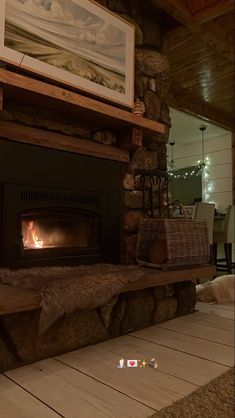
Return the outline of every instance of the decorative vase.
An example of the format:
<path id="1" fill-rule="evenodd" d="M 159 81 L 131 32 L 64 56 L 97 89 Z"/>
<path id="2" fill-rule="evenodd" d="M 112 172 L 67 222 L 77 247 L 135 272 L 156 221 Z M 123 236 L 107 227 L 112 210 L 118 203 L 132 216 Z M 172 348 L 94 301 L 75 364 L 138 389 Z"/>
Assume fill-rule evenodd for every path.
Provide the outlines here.
<path id="1" fill-rule="evenodd" d="M 143 116 L 145 112 L 145 106 L 143 102 L 138 98 L 137 98 L 134 104 L 134 107 L 132 112 L 137 115 L 139 116 Z"/>

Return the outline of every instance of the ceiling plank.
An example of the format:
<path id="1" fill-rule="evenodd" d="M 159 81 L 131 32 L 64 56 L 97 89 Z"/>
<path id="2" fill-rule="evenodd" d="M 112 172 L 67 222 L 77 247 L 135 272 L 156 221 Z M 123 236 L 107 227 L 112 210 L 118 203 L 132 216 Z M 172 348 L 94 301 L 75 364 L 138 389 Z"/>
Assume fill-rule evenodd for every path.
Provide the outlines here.
<path id="1" fill-rule="evenodd" d="M 193 20 L 200 24 L 201 24 L 205 23 L 234 10 L 235 6 L 234 0 L 214 0 L 213 2 L 209 2 L 205 0 L 197 1 L 199 0 L 190 0 L 190 7 L 193 18 Z"/>
<path id="2" fill-rule="evenodd" d="M 182 24 L 190 31 L 198 35 L 208 46 L 212 48 L 232 62 L 235 62 L 235 54 L 233 42 L 231 40 L 217 24 L 208 21 L 206 25 L 201 25 L 195 21 L 194 22 L 193 16 L 189 9 L 183 1 L 184 0 L 152 0 L 152 2 L 156 7 L 160 7 Z"/>
<path id="3" fill-rule="evenodd" d="M 173 108 L 179 110 L 186 112 L 210 122 L 215 123 L 222 127 L 226 129 L 233 130 L 234 128 L 234 120 L 228 116 L 210 106 L 205 103 L 201 104 L 196 102 L 196 100 L 189 101 L 175 92 L 171 91 L 168 95 L 167 100 L 168 105 Z"/>
<path id="4" fill-rule="evenodd" d="M 217 52 L 222 53 L 229 61 L 234 62 L 235 62 L 235 55 L 233 39 L 227 34 L 224 31 L 219 25 L 214 23 L 215 22 L 207 22 L 207 23 L 202 26 L 201 24 L 201 26 L 202 30 L 200 34 L 201 39 L 209 46 L 214 48 Z"/>

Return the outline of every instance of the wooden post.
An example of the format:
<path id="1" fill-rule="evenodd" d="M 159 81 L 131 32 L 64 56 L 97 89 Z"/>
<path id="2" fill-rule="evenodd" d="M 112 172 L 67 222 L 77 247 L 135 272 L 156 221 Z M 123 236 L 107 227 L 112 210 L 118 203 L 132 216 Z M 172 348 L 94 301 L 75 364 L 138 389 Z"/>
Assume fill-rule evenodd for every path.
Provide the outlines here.
<path id="1" fill-rule="evenodd" d="M 235 180 L 234 176 L 235 170 L 235 134 L 233 129 L 232 134 L 232 197 L 233 205 L 235 205 Z"/>
<path id="2" fill-rule="evenodd" d="M 143 132 L 142 128 L 138 127 L 132 127 L 134 128 L 129 128 L 119 131 L 118 138 L 118 146 L 123 149 L 129 149 L 127 150 L 135 149 L 142 146 L 143 136 Z"/>
<path id="3" fill-rule="evenodd" d="M 0 85 L 0 112 L 4 111 L 3 110 L 3 89 Z"/>

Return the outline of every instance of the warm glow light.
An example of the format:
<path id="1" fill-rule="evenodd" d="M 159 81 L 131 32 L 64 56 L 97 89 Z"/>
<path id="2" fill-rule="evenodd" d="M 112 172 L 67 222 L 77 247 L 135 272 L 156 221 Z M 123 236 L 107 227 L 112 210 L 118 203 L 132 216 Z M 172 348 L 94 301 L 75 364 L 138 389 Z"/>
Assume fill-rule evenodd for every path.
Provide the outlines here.
<path id="1" fill-rule="evenodd" d="M 24 243 L 26 247 L 27 246 L 28 246 L 40 249 L 41 248 L 42 248 L 44 244 L 42 240 L 41 241 L 37 235 L 34 224 L 34 221 L 30 221 L 26 224 L 28 225 L 27 238 Z"/>

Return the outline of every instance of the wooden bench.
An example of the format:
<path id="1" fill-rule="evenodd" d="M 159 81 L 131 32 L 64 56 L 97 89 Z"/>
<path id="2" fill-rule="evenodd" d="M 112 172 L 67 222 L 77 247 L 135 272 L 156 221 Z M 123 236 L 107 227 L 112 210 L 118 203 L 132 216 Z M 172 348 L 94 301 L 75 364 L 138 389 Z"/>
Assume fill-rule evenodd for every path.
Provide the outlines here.
<path id="1" fill-rule="evenodd" d="M 129 291 L 137 290 L 173 283 L 190 280 L 194 281 L 201 278 L 209 278 L 215 276 L 216 270 L 214 266 L 209 265 L 209 266 L 176 270 L 160 271 L 161 270 L 148 269 L 147 274 L 145 267 L 143 276 L 138 281 L 129 284 L 122 289 L 122 293 Z M 41 298 L 40 291 L 32 290 L 26 290 L 6 285 L 0 284 L 0 315 L 2 315 L 24 311 L 39 309 L 40 307 Z"/>
<path id="2" fill-rule="evenodd" d="M 6 314 L 18 312 L 38 309 L 40 307 L 41 297 L 40 292 L 35 290 L 28 290 L 12 287 L 14 286 L 0 284 L 0 315 L 4 315 Z"/>

